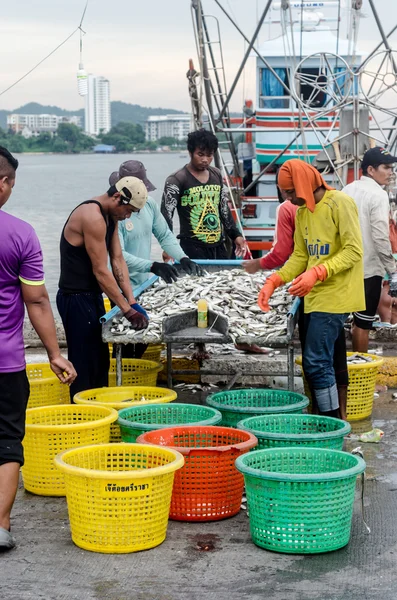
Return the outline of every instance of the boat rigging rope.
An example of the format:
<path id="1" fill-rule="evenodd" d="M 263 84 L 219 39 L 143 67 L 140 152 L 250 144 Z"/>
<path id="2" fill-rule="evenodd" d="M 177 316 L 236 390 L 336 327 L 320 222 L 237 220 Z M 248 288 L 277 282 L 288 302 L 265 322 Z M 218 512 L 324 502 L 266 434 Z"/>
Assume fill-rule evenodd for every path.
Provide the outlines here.
<path id="1" fill-rule="evenodd" d="M 88 4 L 88 0 L 86 2 L 82 17 L 79 26 L 63 41 L 53 50 L 26 73 L 13 83 L 2 91 L 0 92 L 0 96 L 4 95 L 7 92 L 14 87 L 23 80 L 35 70 L 50 57 L 70 39 L 74 36 L 74 34 L 78 31 L 85 33 L 82 29 L 82 25 L 85 14 Z"/>

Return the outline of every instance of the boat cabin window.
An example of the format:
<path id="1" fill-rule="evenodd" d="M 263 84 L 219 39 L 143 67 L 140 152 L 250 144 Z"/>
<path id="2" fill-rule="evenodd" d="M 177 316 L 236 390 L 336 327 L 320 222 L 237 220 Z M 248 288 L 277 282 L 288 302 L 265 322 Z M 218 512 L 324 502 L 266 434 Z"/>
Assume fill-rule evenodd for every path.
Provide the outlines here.
<path id="1" fill-rule="evenodd" d="M 289 108 L 290 99 L 288 91 L 284 88 L 282 84 L 269 69 L 265 68 L 260 70 L 260 75 L 261 79 L 260 86 L 261 94 L 259 98 L 259 108 Z M 288 86 L 289 84 L 288 70 L 284 68 L 274 68 L 275 72 L 282 82 Z"/>
<path id="2" fill-rule="evenodd" d="M 315 107 L 321 107 L 325 105 L 327 101 L 327 79 L 326 75 L 321 73 L 319 68 L 303 68 L 298 71 L 301 73 L 301 78 L 299 83 L 300 91 L 300 97 L 307 105 Z"/>

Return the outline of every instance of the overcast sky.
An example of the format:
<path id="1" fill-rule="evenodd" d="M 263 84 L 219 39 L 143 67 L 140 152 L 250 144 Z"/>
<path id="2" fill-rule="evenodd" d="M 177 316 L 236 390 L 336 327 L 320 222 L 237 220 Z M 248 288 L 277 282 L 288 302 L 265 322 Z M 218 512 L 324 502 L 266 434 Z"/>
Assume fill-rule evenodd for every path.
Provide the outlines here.
<path id="1" fill-rule="evenodd" d="M 84 62 L 87 72 L 107 77 L 111 83 L 111 99 L 148 106 L 173 108 L 188 111 L 190 107 L 185 74 L 188 66 L 188 59 L 196 56 L 189 0 L 90 0 L 83 26 L 87 33 L 84 37 Z M 2 59 L 2 75 L 0 79 L 0 92 L 13 83 L 65 39 L 79 23 L 86 0 L 17 0 L 2 3 L 0 30 L 0 48 Z M 76 75 L 79 59 L 79 37 L 76 33 L 68 42 L 33 73 L 11 90 L 0 96 L 0 109 L 14 109 L 30 101 L 59 106 L 70 110 L 83 107 L 83 99 L 77 95 Z M 203 0 L 205 12 L 219 16 L 223 39 L 223 48 L 229 85 L 233 79 L 245 49 L 243 40 L 221 14 L 213 0 Z M 254 32 L 257 19 L 266 4 L 266 0 L 221 0 L 222 4 L 235 18 L 248 37 Z M 364 0 L 363 12 L 369 16 L 360 22 L 360 47 L 371 49 L 379 39 L 368 1 Z M 244 97 L 254 97 L 255 83 L 255 60 L 251 57 L 232 107 L 239 111 Z M 397 2 L 393 0 L 376 0 L 377 9 L 387 32 L 397 21 Z M 266 40 L 267 28 L 260 38 Z"/>

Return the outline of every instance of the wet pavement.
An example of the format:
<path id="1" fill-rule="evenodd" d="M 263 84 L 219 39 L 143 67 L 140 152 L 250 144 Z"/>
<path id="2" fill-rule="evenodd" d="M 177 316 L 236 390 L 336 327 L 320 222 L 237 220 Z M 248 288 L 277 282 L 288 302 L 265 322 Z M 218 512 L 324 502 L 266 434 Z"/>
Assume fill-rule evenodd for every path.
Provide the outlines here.
<path id="1" fill-rule="evenodd" d="M 243 510 L 235 517 L 223 521 L 199 524 L 170 522 L 166 541 L 158 547 L 148 551 L 123 555 L 104 555 L 81 550 L 71 542 L 65 498 L 40 497 L 25 492 L 21 483 L 13 511 L 12 528 L 18 543 L 17 548 L 0 556 L 0 600 L 73 600 L 260 600 L 267 598 L 278 600 L 376 600 L 395 600 L 397 595 L 397 405 L 390 392 L 381 393 L 375 403 L 372 419 L 352 424 L 353 432 L 358 434 L 378 426 L 386 433 L 378 445 L 347 440 L 346 451 L 361 445 L 367 465 L 365 489 L 365 518 L 372 531 L 369 535 L 362 521 L 360 483 L 357 482 L 351 541 L 342 550 L 320 555 L 290 555 L 273 553 L 256 547 L 251 541 L 247 513 Z M 195 396 L 196 403 L 204 401 L 200 394 Z"/>

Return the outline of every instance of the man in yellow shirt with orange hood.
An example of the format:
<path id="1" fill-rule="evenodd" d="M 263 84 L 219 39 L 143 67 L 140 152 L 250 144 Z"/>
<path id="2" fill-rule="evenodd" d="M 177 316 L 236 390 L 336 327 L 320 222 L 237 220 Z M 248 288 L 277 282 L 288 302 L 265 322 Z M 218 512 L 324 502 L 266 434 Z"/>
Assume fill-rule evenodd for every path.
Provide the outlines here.
<path id="1" fill-rule="evenodd" d="M 269 310 L 268 301 L 276 288 L 293 280 L 289 292 L 295 296 L 304 297 L 306 339 L 303 351 L 303 369 L 319 413 L 338 417 L 339 402 L 333 363 L 334 345 L 350 312 L 361 311 L 365 306 L 363 278 L 363 251 L 358 212 L 355 202 L 347 195 L 331 188 L 311 165 L 297 159 L 285 162 L 279 171 L 278 180 L 279 188 L 286 199 L 299 206 L 296 216 L 293 254 L 282 268 L 268 277 L 259 295 L 258 303 L 262 310 Z"/>

